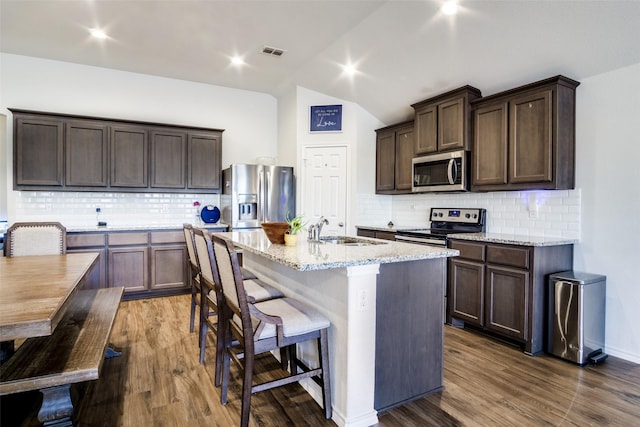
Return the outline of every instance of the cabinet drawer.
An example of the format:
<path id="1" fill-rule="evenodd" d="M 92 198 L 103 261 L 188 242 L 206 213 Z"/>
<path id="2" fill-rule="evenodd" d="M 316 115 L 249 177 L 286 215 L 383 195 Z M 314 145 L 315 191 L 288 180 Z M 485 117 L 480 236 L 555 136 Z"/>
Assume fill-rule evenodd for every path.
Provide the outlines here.
<path id="1" fill-rule="evenodd" d="M 485 245 L 480 243 L 465 242 L 452 240 L 450 244 L 450 248 L 455 249 L 460 251 L 460 258 L 478 261 L 485 261 Z"/>
<path id="2" fill-rule="evenodd" d="M 512 247 L 491 245 L 487 245 L 487 262 L 493 264 L 497 264 L 509 266 L 526 269 L 529 269 L 529 255 L 530 251 L 529 248 L 523 247 Z"/>
<path id="3" fill-rule="evenodd" d="M 389 240 L 391 241 L 395 241 L 395 232 L 378 231 L 376 232 L 375 233 L 375 237 L 379 239 Z"/>
<path id="4" fill-rule="evenodd" d="M 151 244 L 176 243 L 185 243 L 184 231 L 156 231 L 150 233 Z"/>
<path id="5" fill-rule="evenodd" d="M 105 233 L 81 233 L 79 234 L 67 234 L 67 248 L 83 247 L 100 246 L 105 246 Z"/>
<path id="6" fill-rule="evenodd" d="M 148 242 L 148 232 L 137 232 L 135 233 L 110 233 L 108 236 L 108 242 L 109 246 L 118 245 L 146 245 Z"/>
<path id="7" fill-rule="evenodd" d="M 376 232 L 373 230 L 358 228 L 357 230 L 357 234 L 358 236 L 374 238 L 376 237 Z"/>

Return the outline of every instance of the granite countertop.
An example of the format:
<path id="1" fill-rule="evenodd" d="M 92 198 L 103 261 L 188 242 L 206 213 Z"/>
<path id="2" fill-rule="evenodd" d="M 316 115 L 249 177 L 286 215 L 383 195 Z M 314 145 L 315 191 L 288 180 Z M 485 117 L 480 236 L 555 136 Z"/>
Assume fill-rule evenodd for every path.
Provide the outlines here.
<path id="1" fill-rule="evenodd" d="M 385 240 L 346 236 L 359 241 L 371 241 L 379 244 L 363 246 L 352 246 L 313 242 L 307 241 L 306 236 L 300 235 L 297 246 L 286 246 L 282 244 L 272 244 L 261 229 L 257 231 L 231 232 L 215 234 L 229 239 L 246 253 L 250 252 L 300 271 L 307 271 L 340 268 L 360 265 L 389 263 L 442 258 L 450 257 L 459 255 L 459 251 L 452 249 L 421 245 L 410 244 Z"/>
<path id="2" fill-rule="evenodd" d="M 356 225 L 356 228 L 363 229 L 379 231 L 392 232 L 396 232 L 416 230 L 423 229 L 429 229 L 429 224 L 423 224 L 419 225 L 407 226 L 408 225 L 400 226 L 394 225 L 390 228 L 388 225 L 382 226 L 358 225 Z"/>
<path id="3" fill-rule="evenodd" d="M 553 246 L 578 243 L 580 239 L 574 238 L 539 236 L 533 236 L 504 233 L 493 233 L 484 232 L 480 233 L 457 233 L 448 235 L 449 238 L 453 238 L 461 240 L 465 240 L 494 243 L 508 244 L 526 246 Z M 420 229 L 429 229 L 429 226 L 425 224 L 424 226 L 395 226 L 391 227 L 385 226 L 369 226 L 359 225 L 355 227 L 370 230 L 395 232 L 408 231 Z"/>
<path id="4" fill-rule="evenodd" d="M 180 230 L 184 227 L 182 223 L 180 224 L 148 224 L 126 225 L 114 225 L 102 226 L 92 225 L 70 226 L 66 226 L 67 232 L 89 232 L 112 231 L 133 231 L 156 230 Z M 207 229 L 212 228 L 221 228 L 228 229 L 228 225 L 224 223 L 218 222 L 219 223 L 196 224 L 193 226 Z"/>
<path id="5" fill-rule="evenodd" d="M 578 243 L 578 239 L 565 238 L 561 237 L 530 236 L 513 234 L 497 233 L 462 233 L 458 234 L 451 234 L 447 236 L 453 239 L 506 244 L 525 246 L 554 246 Z"/>

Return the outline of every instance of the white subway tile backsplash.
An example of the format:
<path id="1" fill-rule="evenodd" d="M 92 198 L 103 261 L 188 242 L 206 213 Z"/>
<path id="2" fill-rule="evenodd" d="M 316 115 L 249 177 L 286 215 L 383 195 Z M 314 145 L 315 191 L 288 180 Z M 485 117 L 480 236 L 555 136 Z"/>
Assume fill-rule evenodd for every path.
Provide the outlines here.
<path id="1" fill-rule="evenodd" d="M 21 221 L 58 221 L 67 226 L 80 226 L 95 225 L 99 219 L 96 213 L 96 207 L 100 207 L 99 220 L 118 226 L 150 224 L 157 225 L 176 225 L 185 222 L 193 222 L 196 217 L 196 210 L 193 205 L 194 201 L 199 201 L 201 206 L 210 205 L 219 205 L 219 194 L 181 194 L 125 193 L 53 192 L 18 192 L 16 199 L 16 217 Z"/>
<path id="2" fill-rule="evenodd" d="M 428 214 L 431 207 L 478 207 L 487 209 L 487 232 L 496 233 L 509 233 L 533 236 L 579 238 L 581 227 L 580 223 L 581 213 L 581 191 L 575 190 L 494 192 L 480 193 L 421 194 L 402 196 L 393 196 L 392 205 L 392 215 L 396 224 L 401 226 L 420 224 L 427 227 Z M 537 205 L 537 217 L 530 215 L 529 203 Z"/>

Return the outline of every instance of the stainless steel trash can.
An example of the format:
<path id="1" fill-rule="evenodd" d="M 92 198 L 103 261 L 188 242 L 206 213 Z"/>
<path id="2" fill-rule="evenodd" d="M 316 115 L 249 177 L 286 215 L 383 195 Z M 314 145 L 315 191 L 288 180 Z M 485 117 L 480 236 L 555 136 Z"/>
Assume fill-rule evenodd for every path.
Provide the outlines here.
<path id="1" fill-rule="evenodd" d="M 605 334 L 605 314 L 606 276 L 574 271 L 566 271 L 553 274 L 549 277 L 548 334 L 547 351 L 554 355 L 581 365 L 589 363 L 599 363 L 608 357 L 603 353 Z"/>

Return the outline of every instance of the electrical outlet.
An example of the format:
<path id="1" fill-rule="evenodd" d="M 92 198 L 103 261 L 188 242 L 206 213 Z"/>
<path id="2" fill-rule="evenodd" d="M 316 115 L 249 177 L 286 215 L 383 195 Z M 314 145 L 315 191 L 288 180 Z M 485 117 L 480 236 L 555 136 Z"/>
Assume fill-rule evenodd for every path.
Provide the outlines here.
<path id="1" fill-rule="evenodd" d="M 369 307 L 369 298 L 368 291 L 365 289 L 360 289 L 362 290 L 358 290 L 357 299 L 357 307 L 358 311 L 366 311 Z"/>

